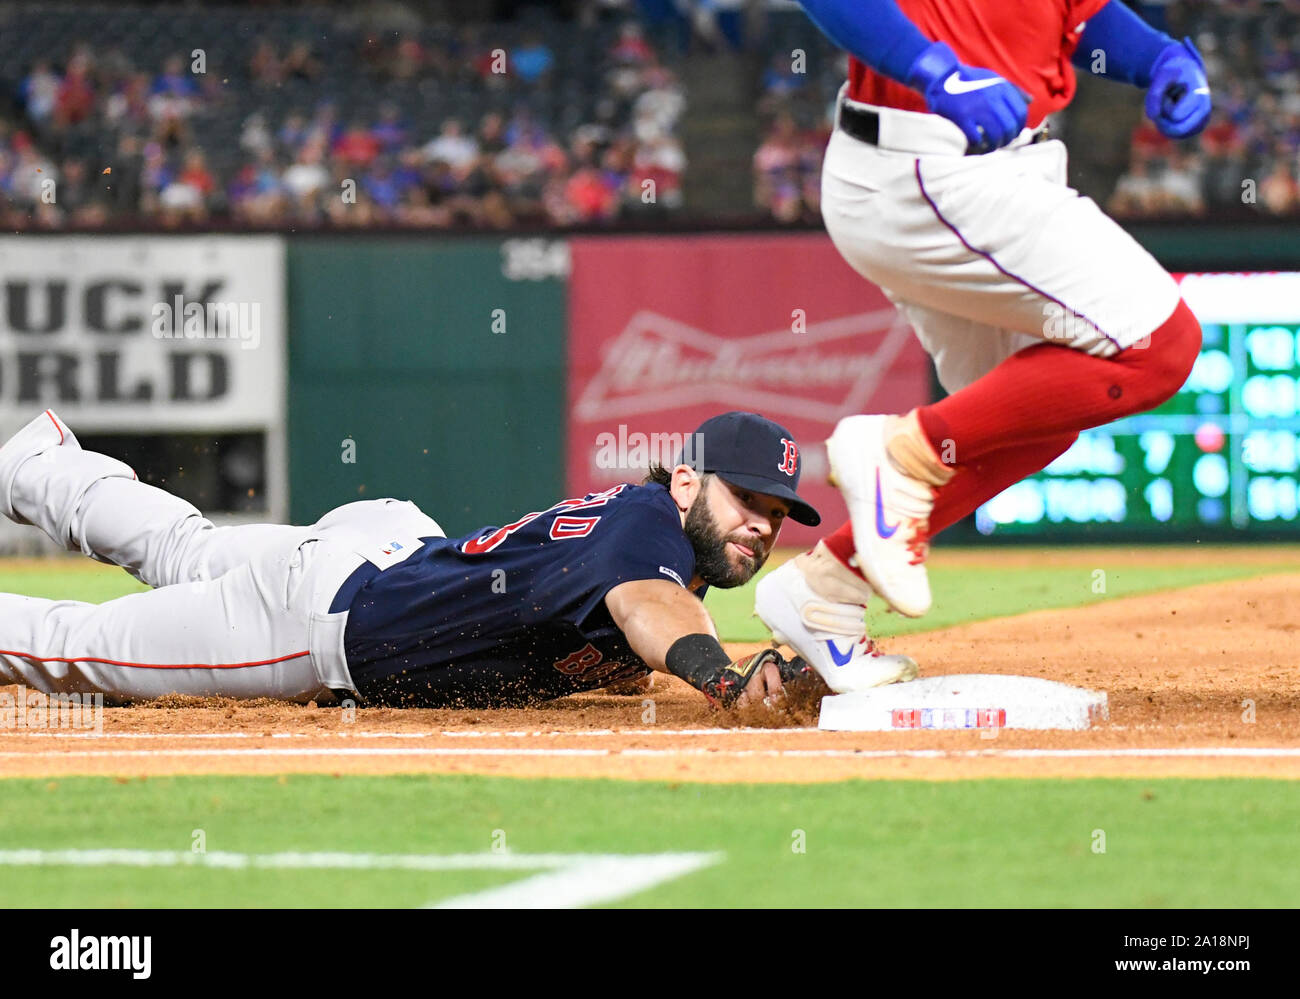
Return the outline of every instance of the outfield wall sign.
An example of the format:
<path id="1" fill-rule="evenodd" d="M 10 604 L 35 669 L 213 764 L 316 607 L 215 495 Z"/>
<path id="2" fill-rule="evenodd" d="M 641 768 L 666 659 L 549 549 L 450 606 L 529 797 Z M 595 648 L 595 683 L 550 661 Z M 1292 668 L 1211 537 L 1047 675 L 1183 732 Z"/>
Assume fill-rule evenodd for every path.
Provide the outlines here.
<path id="1" fill-rule="evenodd" d="M 284 239 L 268 236 L 102 236 L 26 235 L 0 238 L 0 438 L 4 439 L 47 407 L 55 409 L 87 446 L 103 446 L 131 463 L 143 478 L 167 486 L 222 523 L 287 518 L 285 252 Z M 0 524 L 0 548 L 11 552 L 45 550 L 40 533 L 4 522 Z M 134 443 L 134 453 L 123 452 L 123 437 Z M 102 445 L 96 437 L 118 438 Z"/>
<path id="2" fill-rule="evenodd" d="M 904 412 L 929 399 L 929 361 L 906 323 L 881 291 L 848 268 L 824 234 L 797 235 L 606 238 L 575 238 L 570 244 L 567 472 L 569 491 L 576 495 L 640 477 L 648 463 L 670 463 L 689 443 L 689 433 L 707 417 L 732 409 L 754 410 L 786 426 L 797 439 L 802 466 L 800 491 L 834 525 L 844 517 L 843 501 L 827 483 L 824 441 L 841 417 L 862 412 Z M 820 532 L 791 523 L 782 532 L 783 543 L 811 542 Z"/>
<path id="3" fill-rule="evenodd" d="M 256 430 L 283 423 L 285 354 L 284 245 L 279 237 L 100 237 L 28 236 L 0 238 L 0 293 L 0 429 L 14 429 L 42 408 L 53 407 L 75 427 L 103 431 Z"/>

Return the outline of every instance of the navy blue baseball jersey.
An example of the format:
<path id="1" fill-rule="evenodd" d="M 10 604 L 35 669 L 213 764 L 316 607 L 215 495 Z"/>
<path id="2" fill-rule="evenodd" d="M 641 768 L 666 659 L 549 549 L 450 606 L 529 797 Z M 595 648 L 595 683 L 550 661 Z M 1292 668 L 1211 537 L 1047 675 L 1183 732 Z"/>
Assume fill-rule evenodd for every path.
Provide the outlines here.
<path id="1" fill-rule="evenodd" d="M 578 499 L 568 500 L 504 526 L 483 528 L 458 539 L 421 539 L 420 550 L 387 570 L 367 563 L 354 578 L 345 633 L 345 651 L 354 683 L 365 702 L 411 706 L 483 706 L 527 704 L 597 687 L 650 671 L 617 628 L 603 601 L 610 588 L 631 580 L 662 579 L 686 586 L 694 574 L 694 552 L 684 533 L 676 504 L 662 485 L 622 485 Z"/>

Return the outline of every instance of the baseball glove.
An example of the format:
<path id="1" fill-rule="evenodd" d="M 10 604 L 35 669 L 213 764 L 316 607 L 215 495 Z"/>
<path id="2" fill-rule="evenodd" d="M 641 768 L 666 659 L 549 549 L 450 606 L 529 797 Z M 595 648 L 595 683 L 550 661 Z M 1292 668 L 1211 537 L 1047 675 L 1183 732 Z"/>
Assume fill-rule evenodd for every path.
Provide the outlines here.
<path id="1" fill-rule="evenodd" d="M 794 697 L 800 700 L 818 699 L 831 691 L 808 663 L 798 656 L 787 661 L 775 648 L 770 648 L 736 660 L 723 669 L 718 679 L 707 685 L 704 693 L 712 700 L 725 707 L 733 705 L 752 678 L 768 664 L 776 665 L 787 699 Z"/>

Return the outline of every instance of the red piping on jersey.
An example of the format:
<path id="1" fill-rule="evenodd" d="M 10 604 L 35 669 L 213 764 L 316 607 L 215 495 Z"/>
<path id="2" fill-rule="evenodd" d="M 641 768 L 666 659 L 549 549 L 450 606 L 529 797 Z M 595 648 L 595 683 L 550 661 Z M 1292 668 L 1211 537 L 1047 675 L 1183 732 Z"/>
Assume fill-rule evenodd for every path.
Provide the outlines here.
<path id="1" fill-rule="evenodd" d="M 58 423 L 51 411 L 47 409 L 44 413 L 51 421 L 59 432 L 60 439 L 59 444 L 62 445 L 64 441 L 64 435 L 63 430 Z"/>
<path id="2" fill-rule="evenodd" d="M 976 248 L 969 243 L 956 226 L 945 218 L 926 190 L 920 170 L 920 159 L 915 159 L 914 164 L 915 177 L 921 193 L 937 218 L 954 233 L 967 250 L 987 260 L 1003 275 L 1019 283 L 1052 302 L 1073 315 L 1079 316 L 1092 325 L 1102 337 L 1109 341 L 1120 351 L 1125 349 L 1116 339 L 1108 334 L 1095 322 L 1082 313 L 1069 309 L 1063 302 L 1034 285 L 1027 280 L 1005 269 L 989 252 Z"/>
<path id="3" fill-rule="evenodd" d="M 36 662 L 93 663 L 132 668 L 177 669 L 228 669 L 264 666 L 308 656 L 310 651 L 302 651 L 267 660 L 236 663 L 206 664 L 176 664 L 142 663 L 109 660 L 95 657 L 41 657 L 22 652 L 0 649 L 0 654 Z"/>

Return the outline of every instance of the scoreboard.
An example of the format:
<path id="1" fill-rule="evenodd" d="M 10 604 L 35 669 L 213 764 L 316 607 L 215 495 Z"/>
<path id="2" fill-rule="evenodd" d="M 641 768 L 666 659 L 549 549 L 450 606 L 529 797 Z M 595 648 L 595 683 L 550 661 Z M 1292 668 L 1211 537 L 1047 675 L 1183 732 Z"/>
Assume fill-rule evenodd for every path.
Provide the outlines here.
<path id="1" fill-rule="evenodd" d="M 1177 274 L 1185 300 L 1203 325 L 1203 346 L 1192 372 L 1179 393 L 1158 408 L 1081 434 L 1077 442 L 1042 472 L 1008 488 L 976 511 L 975 528 L 982 534 L 1000 537 L 1103 540 L 1110 537 L 1204 539 L 1300 536 L 1300 273 Z"/>

